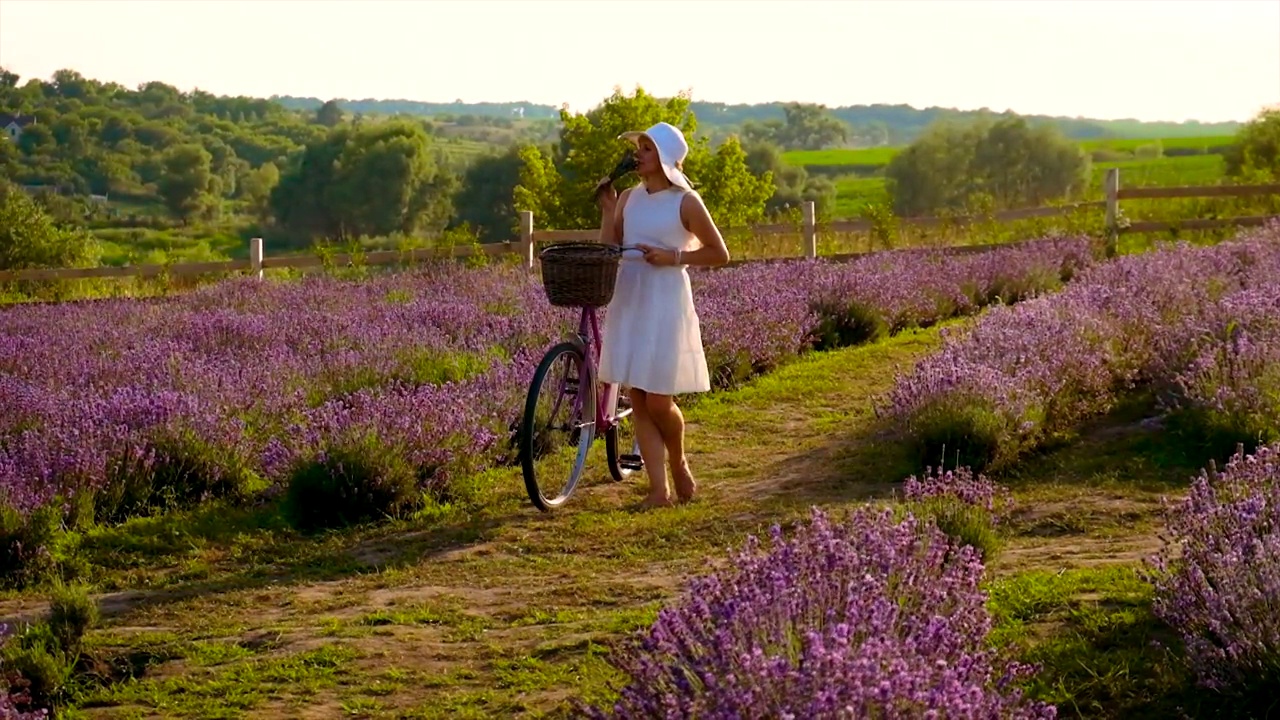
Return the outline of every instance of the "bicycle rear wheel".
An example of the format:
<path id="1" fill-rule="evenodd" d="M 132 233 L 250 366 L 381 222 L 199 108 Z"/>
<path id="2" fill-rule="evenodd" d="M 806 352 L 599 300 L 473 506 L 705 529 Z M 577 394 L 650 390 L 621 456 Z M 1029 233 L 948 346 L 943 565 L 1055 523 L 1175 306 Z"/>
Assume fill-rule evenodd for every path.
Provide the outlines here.
<path id="1" fill-rule="evenodd" d="M 605 433 L 607 463 L 614 481 L 621 482 L 635 472 L 643 469 L 643 461 L 639 453 L 639 444 L 634 432 L 633 411 L 628 395 L 623 395 L 620 388 L 615 413 L 615 420 Z"/>
<path id="2" fill-rule="evenodd" d="M 580 344 L 566 341 L 551 348 L 543 357 L 530 384 L 521 425 L 520 440 L 520 457 L 526 490 L 533 505 L 545 512 L 563 504 L 574 491 L 583 474 L 588 454 L 595 437 L 597 393 L 594 375 L 586 360 Z M 554 456 L 567 447 L 576 447 L 576 453 L 567 472 Z M 557 487 L 556 480 L 567 475 L 567 482 Z"/>

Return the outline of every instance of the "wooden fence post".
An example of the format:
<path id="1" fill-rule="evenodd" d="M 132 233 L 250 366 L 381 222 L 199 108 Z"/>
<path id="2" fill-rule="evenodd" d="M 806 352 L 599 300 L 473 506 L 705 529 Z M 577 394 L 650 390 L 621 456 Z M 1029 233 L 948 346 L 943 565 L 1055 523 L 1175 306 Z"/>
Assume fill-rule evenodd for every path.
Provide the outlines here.
<path id="1" fill-rule="evenodd" d="M 1104 189 L 1106 200 L 1105 221 L 1106 243 L 1106 252 L 1108 257 L 1114 257 L 1117 252 L 1118 238 L 1118 203 L 1119 181 L 1119 168 L 1113 167 L 1107 169 L 1104 181 Z"/>
<path id="2" fill-rule="evenodd" d="M 816 258 L 817 254 L 816 211 L 815 201 L 805 201 L 802 206 L 803 214 L 803 245 L 804 257 L 810 259 Z"/>
<path id="3" fill-rule="evenodd" d="M 522 260 L 526 270 L 532 272 L 534 267 L 533 212 L 526 210 L 519 211 L 520 223 L 521 244 Z"/>
<path id="4" fill-rule="evenodd" d="M 249 256 L 250 266 L 250 271 L 256 279 L 262 280 L 264 276 L 263 270 L 264 244 L 263 238 L 260 237 L 250 238 Z"/>

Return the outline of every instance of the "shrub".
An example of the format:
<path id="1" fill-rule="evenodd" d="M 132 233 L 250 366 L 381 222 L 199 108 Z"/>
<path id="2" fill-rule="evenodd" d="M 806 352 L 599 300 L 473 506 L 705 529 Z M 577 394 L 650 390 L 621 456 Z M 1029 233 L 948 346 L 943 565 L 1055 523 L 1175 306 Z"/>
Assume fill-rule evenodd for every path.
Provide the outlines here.
<path id="1" fill-rule="evenodd" d="M 768 549 L 753 537 L 731 558 L 725 571 L 693 580 L 684 599 L 660 612 L 654 626 L 620 651 L 616 664 L 632 678 L 612 709 L 589 708 L 591 717 L 700 718 L 831 717 L 839 715 L 894 718 L 945 716 L 1055 717 L 1055 707 L 1025 701 L 1011 683 L 1030 668 L 1012 663 L 998 670 L 994 653 L 983 646 L 992 623 L 979 585 L 984 569 L 973 548 L 952 545 L 937 528 L 910 517 L 895 522 L 892 511 L 863 508 L 857 510 L 843 523 L 833 523 L 817 508 L 788 540 L 775 525 Z"/>
<path id="2" fill-rule="evenodd" d="M 946 460 L 945 456 L 948 451 L 952 452 L 956 465 L 982 469 L 999 466 L 1003 459 L 1014 455 L 1016 451 L 1009 447 L 1016 435 L 1008 426 L 1013 421 L 1005 415 L 995 411 L 990 400 L 973 395 L 966 401 L 957 401 L 965 395 L 957 392 L 952 402 L 934 401 L 920 406 L 909 418 L 907 428 L 917 463 L 924 466 L 938 459 Z"/>
<path id="3" fill-rule="evenodd" d="M 56 588 L 51 598 L 48 623 L 53 636 L 60 647 L 70 654 L 78 654 L 81 648 L 84 634 L 98 621 L 98 607 L 82 586 L 62 586 Z"/>
<path id="4" fill-rule="evenodd" d="M 1150 577 L 1156 590 L 1152 610 L 1182 637 L 1188 662 L 1202 686 L 1225 691 L 1270 696 L 1280 687 L 1280 614 L 1276 614 L 1275 599 L 1280 591 L 1280 444 L 1261 447 L 1254 455 L 1235 454 L 1222 472 L 1201 472 L 1184 499 L 1166 508 L 1166 541 L 1158 554 L 1152 559 Z"/>
<path id="5" fill-rule="evenodd" d="M 868 303 L 835 297 L 820 297 L 811 303 L 812 309 L 820 318 L 815 331 L 818 349 L 828 349 L 873 342 L 887 335 L 890 329 L 883 315 Z"/>
<path id="6" fill-rule="evenodd" d="M 190 507 L 214 498 L 224 498 L 234 502 L 245 501 L 259 482 L 256 473 L 249 469 L 253 461 L 235 442 L 209 442 L 186 427 L 156 433 L 150 441 L 149 451 L 139 453 L 146 461 L 137 463 L 137 457 L 122 456 L 108 482 L 94 494 L 95 515 L 100 521 L 117 522 L 155 510 L 166 510 Z"/>
<path id="7" fill-rule="evenodd" d="M 9 505 L 0 503 L 0 587 L 19 589 L 74 576 L 82 570 L 82 561 L 75 558 L 74 537 L 64 529 L 62 519 L 62 502 L 56 500 L 25 516 Z"/>
<path id="8" fill-rule="evenodd" d="M 80 658 L 84 635 L 98 619 L 98 607 L 83 588 L 58 585 L 51 594 L 49 614 L 45 620 L 26 625 L 10 644 L 7 626 L 0 626 L 0 652 L 5 662 L 5 678 L 9 690 L 0 702 L 0 716 L 3 720 L 45 717 L 45 708 L 56 709 L 65 696 Z M 34 714 L 20 714 L 28 710 Z"/>
<path id="9" fill-rule="evenodd" d="M 81 229 L 59 227 L 40 205 L 17 185 L 4 178 L 0 178 L 0 269 L 19 269 L 37 267 L 73 267 L 93 265 L 97 260 L 99 249 L 93 237 Z"/>
<path id="10" fill-rule="evenodd" d="M 27 626 L 2 648 L 10 686 L 21 686 L 28 698 L 24 709 L 53 708 L 57 706 L 73 674 L 76 657 L 61 647 L 49 624 L 44 621 Z"/>
<path id="11" fill-rule="evenodd" d="M 375 433 L 362 433 L 335 442 L 312 458 L 300 462 L 290 477 L 285 503 L 286 514 L 295 527 L 305 532 L 341 527 L 388 517 L 398 517 L 419 507 L 424 496 L 419 488 L 422 470 L 409 463 L 401 452 L 384 444 Z"/>
<path id="12" fill-rule="evenodd" d="M 1197 325 L 1201 332 L 1182 342 L 1184 367 L 1173 375 L 1166 401 L 1171 423 L 1189 442 L 1201 445 L 1213 458 L 1226 458 L 1239 442 L 1249 451 L 1280 439 L 1280 282 L 1266 277 L 1262 286 L 1226 294 L 1211 307 L 1208 318 Z"/>
<path id="13" fill-rule="evenodd" d="M 969 468 L 963 466 L 953 470 L 927 468 L 922 477 L 910 476 L 904 482 L 902 491 L 911 511 L 919 517 L 931 518 L 941 531 L 958 543 L 970 546 L 980 552 L 984 562 L 992 561 L 1001 544 L 998 530 L 1012 504 L 1011 494 L 982 474 L 976 474 Z"/>
<path id="14" fill-rule="evenodd" d="M 436 497 L 446 496 L 452 481 L 511 460 L 511 430 L 533 369 L 550 341 L 573 331 L 573 312 L 549 305 L 537 276 L 500 264 L 477 270 L 441 263 L 350 283 L 325 276 L 278 282 L 230 280 L 166 298 L 11 308 L 0 315 L 0 494 L 22 516 L 60 496 L 95 506 L 96 520 L 108 522 L 219 496 L 235 500 L 267 485 L 274 496 L 309 463 L 351 434 L 373 433 L 399 452 Z M 903 252 L 842 262 L 810 261 L 763 263 L 693 274 L 703 338 L 715 388 L 730 387 L 811 350 L 820 333 L 828 344 L 852 343 L 906 327 L 931 324 L 976 309 L 985 298 L 1028 293 L 1089 259 L 1089 238 L 1059 238 L 962 257 L 939 251 Z M 819 329 L 821 308 L 829 309 L 829 322 Z"/>
<path id="15" fill-rule="evenodd" d="M 0 717 L 4 720 L 43 720 L 48 717 L 48 710 L 35 707 L 30 689 L 31 685 L 21 674 L 10 667 L 4 667 L 0 675 Z M 7 659 L 12 651 L 8 643 L 12 637 L 11 629 L 8 625 L 0 624 L 0 654 Z"/>

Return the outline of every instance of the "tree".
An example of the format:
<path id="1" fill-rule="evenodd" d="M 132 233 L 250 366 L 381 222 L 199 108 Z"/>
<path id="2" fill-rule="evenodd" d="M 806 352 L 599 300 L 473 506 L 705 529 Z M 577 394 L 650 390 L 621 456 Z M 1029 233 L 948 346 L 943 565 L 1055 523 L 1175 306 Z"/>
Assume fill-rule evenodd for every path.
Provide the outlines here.
<path id="1" fill-rule="evenodd" d="M 60 228 L 21 188 L 0 177 L 0 270 L 40 267 L 76 267 L 97 264 L 98 248 L 95 239 L 80 228 Z"/>
<path id="2" fill-rule="evenodd" d="M 158 182 L 158 190 L 168 209 L 184 223 L 208 211 L 216 200 L 213 194 L 215 177 L 211 169 L 212 155 L 199 144 L 184 144 L 173 147 L 163 155 L 163 173 Z"/>
<path id="3" fill-rule="evenodd" d="M 782 145 L 789 149 L 817 150 L 846 142 L 850 131 L 849 126 L 829 113 L 825 105 L 794 103 L 790 103 L 783 107 L 786 118 L 782 131 Z"/>
<path id="4" fill-rule="evenodd" d="M 766 142 L 755 142 L 745 147 L 747 165 L 753 174 L 762 177 L 768 174 L 774 179 L 774 191 L 766 203 L 766 213 L 772 214 L 798 208 L 802 202 L 811 201 L 815 203 L 815 210 L 820 217 L 828 215 L 833 210 L 837 193 L 834 183 L 829 178 L 821 176 L 810 176 L 804 167 L 786 164 L 783 160 L 781 151 L 777 146 Z"/>
<path id="5" fill-rule="evenodd" d="M 512 237 L 517 232 L 517 220 L 514 202 L 514 189 L 520 181 L 520 174 L 523 163 L 518 147 L 512 146 L 502 153 L 482 156 L 474 160 L 464 172 L 460 190 L 454 202 L 457 212 L 454 221 L 459 224 L 466 223 L 478 229 L 481 242 L 494 242 Z"/>
<path id="6" fill-rule="evenodd" d="M 316 122 L 322 126 L 331 128 L 339 125 L 342 121 L 344 112 L 336 100 L 331 99 L 323 104 L 316 112 Z"/>
<path id="7" fill-rule="evenodd" d="M 54 72 L 52 84 L 56 93 L 63 98 L 72 98 L 83 99 L 93 95 L 93 83 L 85 79 L 79 72 L 69 69 L 61 69 Z"/>
<path id="8" fill-rule="evenodd" d="M 0 140 L 0 178 L 13 177 L 17 175 L 17 171 L 22 161 L 22 156 L 16 144 L 8 141 Z"/>
<path id="9" fill-rule="evenodd" d="M 953 121 L 942 121 L 931 126 L 913 143 L 894 157 L 885 169 L 886 185 L 892 198 L 895 213 L 904 216 L 924 215 L 946 210 L 962 211 L 982 196 L 988 197 L 1000 209 L 1041 204 L 1049 200 L 1068 196 L 1086 185 L 1090 170 L 1088 157 L 1079 146 L 1063 137 L 1058 129 L 1045 125 L 1031 128 L 1023 118 L 1013 117 L 994 122 L 980 121 L 964 124 Z"/>
<path id="10" fill-rule="evenodd" d="M 363 236 L 380 236 L 398 232 L 411 234 L 425 228 L 442 229 L 452 211 L 451 198 L 457 187 L 457 178 L 443 168 L 432 149 L 429 137 L 418 122 L 394 120 L 357 128 L 346 126 L 335 127 L 323 141 L 308 145 L 298 165 L 281 175 L 280 183 L 271 194 L 270 206 L 278 222 L 288 230 L 313 238 L 324 237 L 342 240 Z"/>
<path id="11" fill-rule="evenodd" d="M 972 171 L 979 179 L 982 191 L 992 196 L 999 207 L 1038 206 L 1050 200 L 1067 196 L 1087 183 L 1089 176 L 1089 159 L 1078 144 L 1066 139 L 1058 130 L 1047 125 L 1030 126 L 1022 117 L 1000 119 L 990 126 L 974 147 Z"/>
<path id="12" fill-rule="evenodd" d="M 521 148 L 520 182 L 514 190 L 515 204 L 519 210 L 531 210 L 541 225 L 569 229 L 598 228 L 600 216 L 591 190 L 614 166 L 630 145 L 617 139 L 622 132 L 644 129 L 662 120 L 682 129 L 691 146 L 683 167 L 718 224 L 726 227 L 758 221 L 763 215 L 765 202 L 773 191 L 772 177 L 754 177 L 746 166 L 744 153 L 736 138 L 730 138 L 713 153 L 706 138 L 696 137 L 696 119 L 689 109 L 689 96 L 682 95 L 662 101 L 638 88 L 630 98 L 617 90 L 599 106 L 584 114 L 572 115 L 564 108 L 561 112 L 562 125 L 558 145 L 549 154 L 532 145 Z M 623 187 L 636 181 L 627 178 L 618 184 Z"/>
<path id="13" fill-rule="evenodd" d="M 1238 131 L 1235 144 L 1224 154 L 1227 168 L 1227 175 L 1238 178 L 1249 177 L 1260 181 L 1273 177 L 1280 177 L 1280 105 L 1262 111 Z"/>
<path id="14" fill-rule="evenodd" d="M 239 198 L 245 202 L 247 211 L 255 217 L 262 217 L 268 214 L 271 194 L 280 181 L 280 174 L 278 168 L 272 163 L 268 162 L 257 169 L 249 172 L 238 186 Z"/>
<path id="15" fill-rule="evenodd" d="M 32 156 L 39 155 L 53 149 L 56 145 L 56 141 L 52 131 L 48 125 L 36 124 L 25 128 L 18 142 L 20 148 L 26 156 Z M 8 142 L 7 138 L 4 142 Z"/>
<path id="16" fill-rule="evenodd" d="M 55 139 L 59 154 L 67 159 L 73 159 L 86 153 L 88 145 L 88 134 L 85 123 L 77 114 L 69 113 L 59 117 L 51 127 L 51 131 Z"/>
<path id="17" fill-rule="evenodd" d="M 892 199 L 894 211 L 901 216 L 923 215 L 945 208 L 962 208 L 976 189 L 974 179 L 969 172 L 972 149 L 976 146 L 981 130 L 977 123 L 967 126 L 951 122 L 942 122 L 930 127 L 921 137 L 895 156 L 885 169 L 886 187 Z"/>
<path id="18" fill-rule="evenodd" d="M 851 126 L 832 115 L 825 105 L 802 103 L 788 103 L 783 106 L 785 120 L 747 121 L 743 127 L 743 133 L 750 144 L 765 142 L 778 145 L 786 150 L 818 150 L 847 142 L 851 133 Z"/>

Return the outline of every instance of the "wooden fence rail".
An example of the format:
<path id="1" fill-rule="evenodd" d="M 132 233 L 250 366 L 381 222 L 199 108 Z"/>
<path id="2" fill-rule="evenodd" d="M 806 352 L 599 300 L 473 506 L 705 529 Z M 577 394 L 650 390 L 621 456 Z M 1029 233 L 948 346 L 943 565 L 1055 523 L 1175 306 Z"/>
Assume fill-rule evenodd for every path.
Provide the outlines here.
<path id="1" fill-rule="evenodd" d="M 126 277 L 191 276 L 211 273 L 247 271 L 261 280 L 265 268 L 318 268 L 327 264 L 346 265 L 356 262 L 368 265 L 388 265 L 478 254 L 497 256 L 517 253 L 524 268 L 535 269 L 535 248 L 543 243 L 563 241 L 595 241 L 600 230 L 535 230 L 533 212 L 520 211 L 519 240 L 443 249 L 373 251 L 355 254 L 337 253 L 325 256 L 308 254 L 265 256 L 263 238 L 251 238 L 248 259 L 214 262 L 110 266 L 87 268 L 44 268 L 0 271 L 0 281 Z M 1119 234 L 1257 226 L 1280 219 L 1280 215 L 1188 219 L 1173 221 L 1122 222 L 1119 208 L 1120 200 L 1202 197 L 1244 197 L 1280 194 L 1280 184 L 1120 188 L 1119 168 L 1109 168 L 1104 179 L 1104 200 L 1002 211 L 989 216 L 923 217 L 898 218 L 896 224 L 909 227 L 961 226 L 978 222 L 1006 222 L 1059 215 L 1080 210 L 1103 208 L 1109 253 L 1114 254 Z M 749 227 L 753 233 L 765 235 L 800 233 L 802 257 L 817 258 L 819 230 L 836 233 L 868 232 L 875 224 L 866 220 L 839 220 L 818 224 L 813 201 L 803 203 L 802 223 L 764 224 Z"/>

